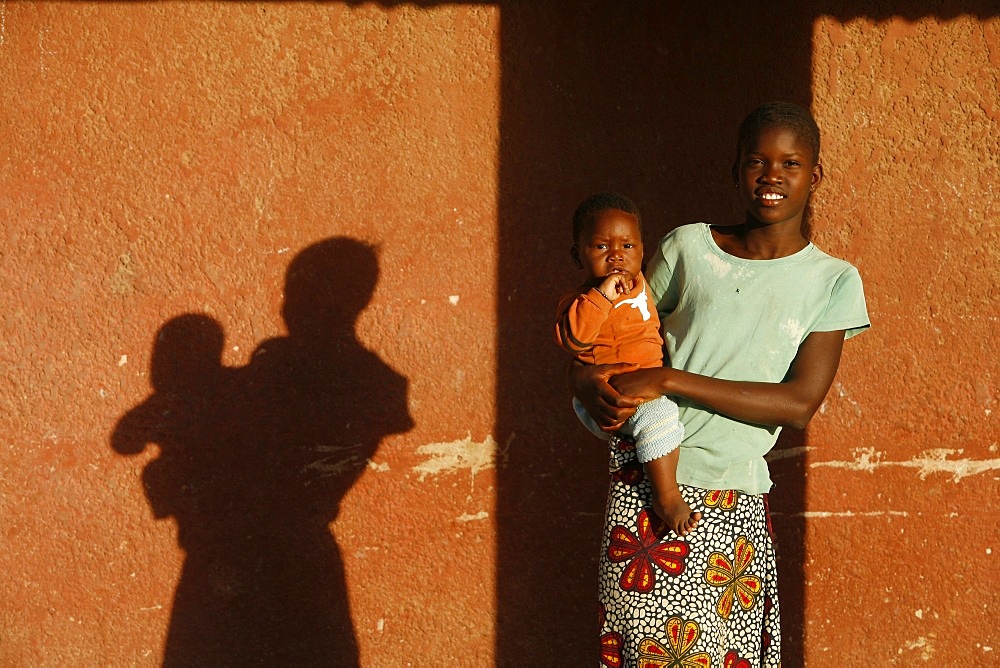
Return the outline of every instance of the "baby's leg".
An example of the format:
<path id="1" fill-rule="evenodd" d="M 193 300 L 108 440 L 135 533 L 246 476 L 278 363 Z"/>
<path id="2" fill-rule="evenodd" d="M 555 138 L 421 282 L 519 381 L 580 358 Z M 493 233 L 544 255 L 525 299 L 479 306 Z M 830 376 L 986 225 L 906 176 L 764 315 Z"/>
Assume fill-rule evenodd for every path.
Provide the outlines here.
<path id="1" fill-rule="evenodd" d="M 684 430 L 678 419 L 678 408 L 675 402 L 666 396 L 640 405 L 635 413 L 623 427 L 622 432 L 631 433 L 635 441 L 638 460 L 642 462 L 653 487 L 653 508 L 663 521 L 679 536 L 684 536 L 697 525 L 701 513 L 695 513 L 681 497 L 676 480 L 676 472 L 679 455 L 679 447 L 684 435 Z"/>
<path id="2" fill-rule="evenodd" d="M 652 486 L 652 500 L 654 511 L 677 536 L 684 536 L 696 527 L 701 517 L 701 513 L 693 511 L 682 497 L 676 481 L 676 470 L 679 457 L 679 447 L 664 456 L 644 463 L 644 468 Z"/>

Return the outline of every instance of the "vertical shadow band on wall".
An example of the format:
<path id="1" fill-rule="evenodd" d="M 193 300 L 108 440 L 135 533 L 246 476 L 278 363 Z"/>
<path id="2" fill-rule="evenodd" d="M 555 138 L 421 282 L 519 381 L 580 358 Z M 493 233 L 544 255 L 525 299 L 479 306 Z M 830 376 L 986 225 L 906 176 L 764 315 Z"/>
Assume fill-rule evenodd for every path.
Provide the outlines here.
<path id="1" fill-rule="evenodd" d="M 502 93 L 499 225 L 499 327 L 498 434 L 516 433 L 498 483 L 498 666 L 593 665 L 597 654 L 597 561 L 608 480 L 604 446 L 575 423 L 563 377 L 568 359 L 550 340 L 557 295 L 580 279 L 569 263 L 569 216 L 582 197 L 600 190 L 619 190 L 636 200 L 643 213 L 647 246 L 676 225 L 694 221 L 740 223 L 730 175 L 738 120 L 755 105 L 775 98 L 810 104 L 810 49 L 812 14 L 799 4 L 709 11 L 664 4 L 604 4 L 502 3 Z M 801 516 L 789 511 L 775 529 L 794 540 L 780 545 L 785 641 L 793 653 L 801 641 L 802 579 L 801 526 Z M 801 508 L 804 492 L 801 476 L 778 473 L 777 510 Z M 783 26 L 781 40 L 774 40 L 774 24 Z"/>
<path id="2" fill-rule="evenodd" d="M 699 220 L 721 224 L 741 222 L 729 176 L 737 125 L 744 114 L 758 104 L 775 98 L 811 105 L 813 27 L 818 17 L 888 19 L 897 16 L 913 21 L 929 16 L 947 19 L 963 14 L 992 17 L 998 10 L 987 2 L 826 3 L 819 5 L 785 0 L 765 6 L 753 3 L 710 8 L 648 3 L 501 3 L 502 90 L 499 221 L 498 332 L 498 434 L 517 433 L 498 476 L 497 665 L 592 665 L 596 655 L 596 572 L 607 476 L 602 446 L 579 427 L 570 413 L 563 375 L 567 359 L 549 342 L 554 303 L 565 281 L 578 280 L 568 267 L 568 219 L 579 200 L 596 190 L 619 190 L 636 200 L 643 212 L 647 246 L 676 225 Z M 771 467 L 776 486 L 770 502 L 778 538 L 784 665 L 801 666 L 804 642 L 805 576 L 803 565 L 805 482 L 803 457 L 778 458 Z M 776 449 L 805 447 L 806 433 L 786 430 Z"/>

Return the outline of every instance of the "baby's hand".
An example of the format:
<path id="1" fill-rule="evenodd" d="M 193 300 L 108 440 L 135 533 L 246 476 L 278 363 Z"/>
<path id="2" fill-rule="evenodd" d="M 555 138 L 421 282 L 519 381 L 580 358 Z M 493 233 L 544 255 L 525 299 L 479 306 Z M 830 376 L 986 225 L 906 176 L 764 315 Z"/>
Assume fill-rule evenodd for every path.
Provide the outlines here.
<path id="1" fill-rule="evenodd" d="M 633 281 L 625 274 L 617 273 L 612 273 L 605 277 L 597 288 L 612 302 L 616 301 L 619 295 L 627 294 L 632 288 Z"/>

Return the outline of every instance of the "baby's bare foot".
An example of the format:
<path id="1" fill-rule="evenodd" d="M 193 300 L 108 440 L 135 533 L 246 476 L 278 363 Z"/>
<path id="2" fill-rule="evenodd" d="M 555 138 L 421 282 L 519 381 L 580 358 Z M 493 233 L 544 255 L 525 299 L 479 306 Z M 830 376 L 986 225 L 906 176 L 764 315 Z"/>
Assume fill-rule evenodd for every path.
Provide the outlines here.
<path id="1" fill-rule="evenodd" d="M 690 531 L 697 527 L 701 518 L 701 512 L 691 511 L 687 517 L 679 528 L 674 531 L 681 536 L 687 535 Z"/>
<path id="2" fill-rule="evenodd" d="M 684 536 L 697 527 L 702 513 L 693 511 L 689 505 L 684 501 L 679 492 L 672 494 L 664 494 L 654 504 L 654 509 L 672 531 L 679 536 Z"/>

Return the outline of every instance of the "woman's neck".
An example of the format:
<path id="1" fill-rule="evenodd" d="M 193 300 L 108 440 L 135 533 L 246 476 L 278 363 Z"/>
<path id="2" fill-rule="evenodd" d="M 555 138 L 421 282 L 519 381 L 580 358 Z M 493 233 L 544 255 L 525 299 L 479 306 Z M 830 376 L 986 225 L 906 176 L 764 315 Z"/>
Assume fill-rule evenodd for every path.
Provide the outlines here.
<path id="1" fill-rule="evenodd" d="M 729 254 L 746 259 L 757 260 L 777 259 L 795 254 L 807 246 L 809 242 L 801 233 L 801 224 L 792 222 L 769 225 L 764 225 L 748 216 L 748 220 L 743 225 L 726 228 L 713 228 L 713 235 L 720 248 Z"/>

